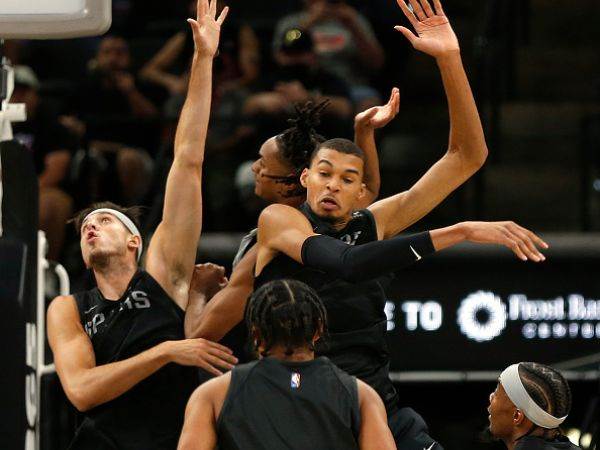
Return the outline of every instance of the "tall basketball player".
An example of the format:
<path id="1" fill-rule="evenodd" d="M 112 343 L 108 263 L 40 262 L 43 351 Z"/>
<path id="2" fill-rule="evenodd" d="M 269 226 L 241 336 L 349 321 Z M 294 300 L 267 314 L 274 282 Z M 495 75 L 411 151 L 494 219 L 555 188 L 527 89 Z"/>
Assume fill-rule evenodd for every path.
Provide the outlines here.
<path id="1" fill-rule="evenodd" d="M 143 248 L 134 210 L 107 203 L 95 205 L 79 214 L 74 221 L 81 234 L 81 250 L 86 265 L 93 271 L 97 284 L 95 289 L 73 295 L 57 297 L 48 308 L 48 336 L 60 380 L 69 399 L 84 416 L 71 445 L 71 449 L 172 449 L 176 447 L 186 402 L 197 383 L 197 366 L 219 375 L 237 361 L 227 348 L 202 339 L 184 339 L 183 321 L 202 222 L 201 180 L 205 141 L 210 112 L 212 67 L 219 40 L 220 28 L 228 12 L 226 7 L 216 19 L 217 0 L 198 0 L 197 18 L 188 20 L 193 31 L 195 48 L 187 100 L 181 115 L 175 141 L 173 164 L 168 175 L 163 217 L 148 246 L 145 271 L 137 265 Z"/>

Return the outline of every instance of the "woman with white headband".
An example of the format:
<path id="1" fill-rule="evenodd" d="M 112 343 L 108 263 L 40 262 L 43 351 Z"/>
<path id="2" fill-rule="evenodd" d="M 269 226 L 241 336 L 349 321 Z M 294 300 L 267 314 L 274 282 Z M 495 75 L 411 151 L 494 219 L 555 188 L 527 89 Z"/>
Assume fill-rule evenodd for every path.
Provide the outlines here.
<path id="1" fill-rule="evenodd" d="M 571 393 L 568 383 L 558 371 L 548 366 L 532 362 L 523 362 L 510 366 L 501 373 L 495 392 L 490 395 L 490 404 L 488 408 L 490 425 L 489 429 L 493 437 L 503 441 L 509 450 L 562 449 L 570 450 L 579 448 L 570 442 L 561 432 L 559 428 L 567 417 L 571 407 Z"/>
<path id="2" fill-rule="evenodd" d="M 144 270 L 138 265 L 143 248 L 135 211 L 107 203 L 95 205 L 79 214 L 75 222 L 81 235 L 80 244 L 85 265 L 93 271 L 97 287 L 91 290 L 55 298 L 48 309 L 48 337 L 61 383 L 68 398 L 83 416 L 70 448 L 74 450 L 175 450 L 183 422 L 185 405 L 198 382 L 198 366 L 218 375 L 222 369 L 230 369 L 237 362 L 228 348 L 203 339 L 184 339 L 184 319 L 202 222 L 202 169 L 205 142 L 210 112 L 213 58 L 218 48 L 220 27 L 228 13 L 226 7 L 217 19 L 216 0 L 198 0 L 198 17 L 188 20 L 193 32 L 195 47 L 187 98 L 179 120 L 174 147 L 174 160 L 167 179 L 163 218 L 147 247 Z"/>

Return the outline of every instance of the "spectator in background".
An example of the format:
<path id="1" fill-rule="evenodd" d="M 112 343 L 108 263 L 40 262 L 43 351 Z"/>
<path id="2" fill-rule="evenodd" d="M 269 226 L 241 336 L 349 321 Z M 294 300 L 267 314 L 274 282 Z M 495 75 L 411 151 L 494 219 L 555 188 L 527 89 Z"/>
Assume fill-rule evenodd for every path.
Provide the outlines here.
<path id="1" fill-rule="evenodd" d="M 39 178 L 39 226 L 46 234 L 48 242 L 48 259 L 56 261 L 60 259 L 65 237 L 65 226 L 73 211 L 73 200 L 66 190 L 72 156 L 78 145 L 76 137 L 63 126 L 48 104 L 39 96 L 39 82 L 34 72 L 28 66 L 15 66 L 15 89 L 11 98 L 11 103 L 25 103 L 27 112 L 27 121 L 13 124 L 14 138 L 31 151 Z"/>
<path id="2" fill-rule="evenodd" d="M 369 78 L 384 65 L 384 53 L 367 19 L 343 0 L 305 0 L 305 9 L 282 18 L 278 23 L 274 34 L 273 47 L 276 55 L 290 28 L 298 28 L 308 30 L 315 44 L 315 52 L 321 65 L 328 68 L 339 77 L 347 81 L 351 89 L 351 96 L 357 111 L 362 111 L 381 102 L 378 92 L 369 85 Z"/>
<path id="3" fill-rule="evenodd" d="M 158 110 L 144 94 L 131 70 L 131 58 L 127 40 L 117 36 L 106 36 L 101 41 L 95 58 L 90 64 L 89 75 L 79 88 L 72 105 L 76 117 L 69 117 L 67 123 L 85 137 L 89 143 L 90 154 L 97 162 L 111 182 L 95 184 L 110 186 L 114 192 L 97 192 L 96 197 L 100 196 L 118 201 L 127 206 L 140 201 L 148 189 L 152 171 L 153 162 L 146 149 L 154 150 L 158 137 L 157 128 Z M 116 178 L 120 183 L 112 182 Z"/>
<path id="4" fill-rule="evenodd" d="M 242 23 L 237 26 L 230 25 L 223 27 L 221 41 L 221 49 L 215 60 L 214 78 L 215 78 L 214 108 L 218 107 L 220 98 L 228 91 L 234 89 L 241 89 L 253 83 L 258 77 L 260 70 L 260 56 L 258 39 L 250 26 Z M 188 27 L 172 36 L 152 59 L 143 66 L 140 72 L 141 79 L 160 86 L 167 90 L 171 97 L 166 103 L 165 116 L 170 119 L 176 119 L 178 115 L 186 92 L 193 49 L 193 41 L 191 32 Z M 195 16 L 196 4 L 195 0 L 189 3 L 189 13 L 191 17 Z M 220 4 L 221 9 L 226 5 Z"/>
<path id="5" fill-rule="evenodd" d="M 274 129 L 269 131 L 269 136 L 284 127 L 286 116 L 290 116 L 293 111 L 293 105 L 311 100 L 317 104 L 328 98 L 329 105 L 323 116 L 322 127 L 324 134 L 329 135 L 347 136 L 351 130 L 350 125 L 353 111 L 349 88 L 343 79 L 335 75 L 326 67 L 319 63 L 318 57 L 314 49 L 314 44 L 310 34 L 298 28 L 290 28 L 285 31 L 279 47 L 275 54 L 275 59 L 277 67 L 271 80 L 266 81 L 265 89 L 249 98 L 244 107 L 244 113 L 251 117 L 268 118 Z"/>

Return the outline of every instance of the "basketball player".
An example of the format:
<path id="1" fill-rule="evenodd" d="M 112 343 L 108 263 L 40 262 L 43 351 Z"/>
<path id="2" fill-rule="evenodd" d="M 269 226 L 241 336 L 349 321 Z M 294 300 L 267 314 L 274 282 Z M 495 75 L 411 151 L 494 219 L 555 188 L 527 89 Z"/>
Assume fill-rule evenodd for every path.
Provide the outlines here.
<path id="1" fill-rule="evenodd" d="M 490 396 L 490 404 L 488 408 L 490 425 L 489 430 L 492 436 L 504 442 L 508 450 L 556 450 L 560 449 L 574 450 L 579 448 L 563 436 L 559 428 L 569 413 L 571 406 L 571 393 L 568 383 L 560 373 L 551 367 L 531 362 L 524 362 L 512 365 L 502 372 L 495 390 Z"/>
<path id="2" fill-rule="evenodd" d="M 134 209 L 124 209 L 109 203 L 95 205 L 79 214 L 74 221 L 81 234 L 81 248 L 85 264 L 93 271 L 97 284 L 95 289 L 74 295 L 57 297 L 48 308 L 48 337 L 61 383 L 68 398 L 83 415 L 83 420 L 71 445 L 71 449 L 119 449 L 162 450 L 176 448 L 186 402 L 197 383 L 197 365 L 217 375 L 237 362 L 226 347 L 200 339 L 184 340 L 183 321 L 202 222 L 201 176 L 206 133 L 209 119 L 213 57 L 218 47 L 220 28 L 227 14 L 227 8 L 216 18 L 217 0 L 199 0 L 197 20 L 188 19 L 194 34 L 195 50 L 188 95 L 180 120 L 175 141 L 174 161 L 168 176 L 163 218 L 148 246 L 145 271 L 139 268 L 138 263 L 143 248 Z"/>
<path id="3" fill-rule="evenodd" d="M 387 450 L 396 448 L 387 423 L 384 406 L 376 392 L 366 384 L 343 372 L 324 356 L 315 359 L 314 344 L 326 331 L 327 324 L 325 307 L 315 292 L 304 284 L 294 280 L 279 280 L 267 284 L 257 290 L 248 303 L 246 320 L 253 342 L 262 359 L 248 364 L 237 366 L 231 372 L 210 381 L 198 388 L 189 401 L 179 446 L 180 450 L 231 450 L 259 450 L 286 449 L 341 450 L 360 449 Z"/>
<path id="4" fill-rule="evenodd" d="M 296 107 L 296 116 L 290 121 L 292 126 L 280 134 L 269 139 L 261 146 L 258 160 L 253 164 L 252 169 L 255 175 L 255 192 L 257 196 L 269 203 L 280 203 L 294 207 L 298 207 L 306 201 L 306 189 L 300 184 L 300 174 L 308 166 L 311 154 L 318 144 L 326 140 L 315 131 L 320 121 L 320 114 L 326 103 L 316 104 L 309 102 Z M 192 292 L 186 318 L 186 337 L 201 337 L 216 341 L 222 339 L 234 326 L 242 321 L 246 300 L 253 291 L 255 258 L 256 228 L 243 239 L 233 263 L 233 270 L 229 284 L 208 303 L 205 302 L 212 297 L 202 290 Z M 357 208 L 363 208 L 371 204 L 378 196 L 380 184 L 379 164 L 375 140 L 375 130 L 385 127 L 399 113 L 400 93 L 398 89 L 394 87 L 387 104 L 371 108 L 358 114 L 354 119 L 355 141 L 365 152 L 365 194 Z M 237 330 L 244 340 L 248 331 Z"/>

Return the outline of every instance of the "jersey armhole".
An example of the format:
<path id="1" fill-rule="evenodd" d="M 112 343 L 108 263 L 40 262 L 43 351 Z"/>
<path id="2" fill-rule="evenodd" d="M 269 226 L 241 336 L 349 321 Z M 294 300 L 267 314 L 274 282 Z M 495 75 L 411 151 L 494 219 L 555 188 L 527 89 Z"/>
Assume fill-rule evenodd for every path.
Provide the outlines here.
<path id="1" fill-rule="evenodd" d="M 217 433 L 220 429 L 224 415 L 242 387 L 252 371 L 256 366 L 259 361 L 256 361 L 233 368 L 231 372 L 231 377 L 228 389 L 216 423 Z"/>
<path id="2" fill-rule="evenodd" d="M 369 209 L 365 208 L 365 209 L 359 211 L 362 213 L 364 213 L 375 235 L 375 240 L 378 240 L 378 233 L 377 224 L 375 218 L 373 214 Z"/>
<path id="3" fill-rule="evenodd" d="M 360 407 L 358 387 L 358 381 L 356 377 L 350 375 L 338 368 L 332 363 L 331 369 L 335 376 L 348 394 L 352 404 L 352 412 L 351 416 L 352 422 L 352 428 L 358 443 L 358 438 L 361 422 Z"/>

